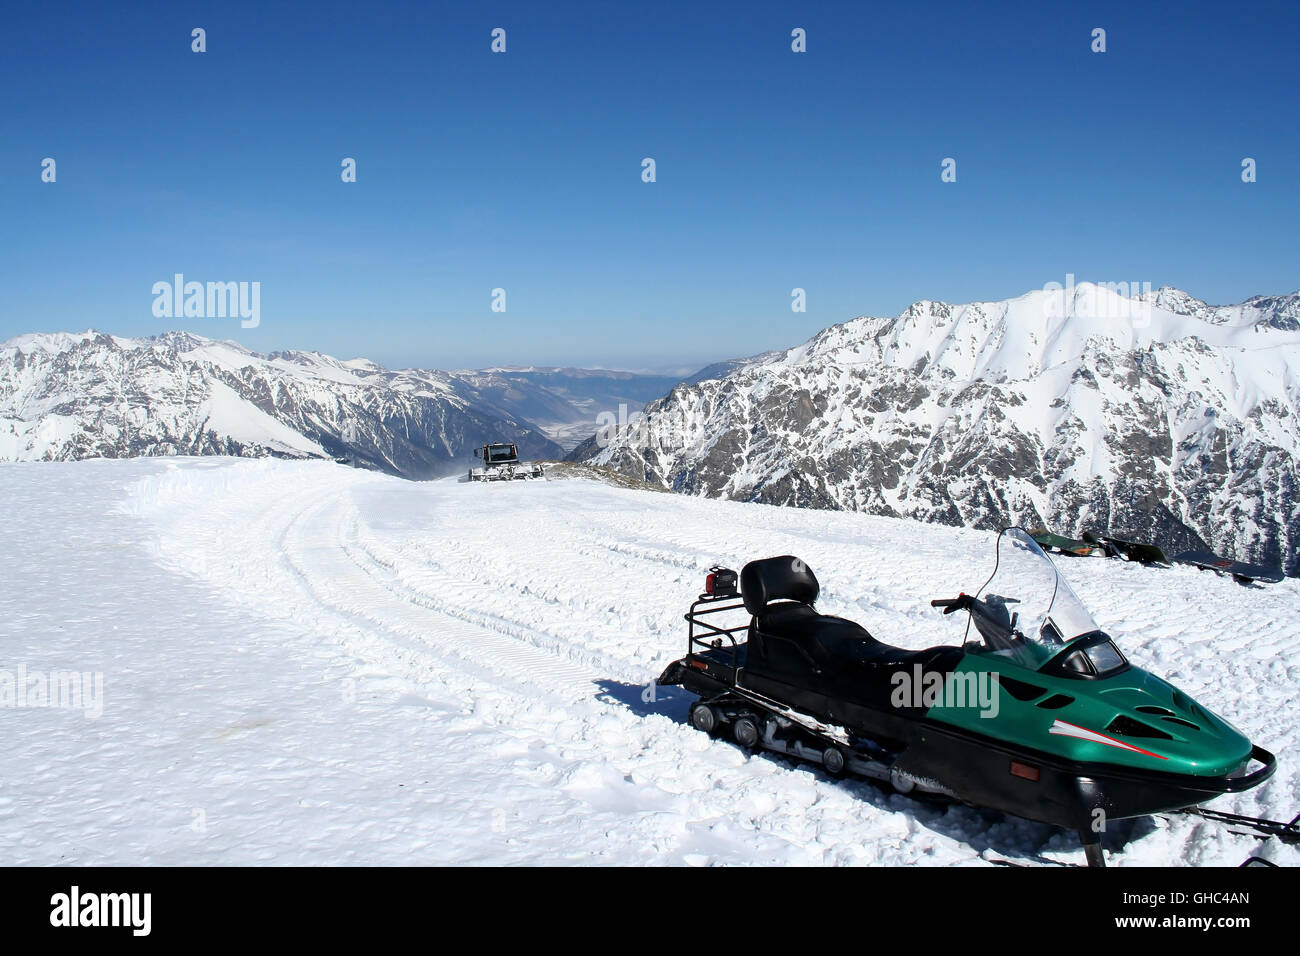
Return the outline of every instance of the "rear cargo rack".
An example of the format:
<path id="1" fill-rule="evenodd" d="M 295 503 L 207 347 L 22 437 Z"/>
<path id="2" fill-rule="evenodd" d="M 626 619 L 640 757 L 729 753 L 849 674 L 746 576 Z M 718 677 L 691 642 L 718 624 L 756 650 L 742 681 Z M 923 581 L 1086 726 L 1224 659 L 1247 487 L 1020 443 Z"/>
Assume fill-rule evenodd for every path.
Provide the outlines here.
<path id="1" fill-rule="evenodd" d="M 701 594 L 683 617 L 688 623 L 688 654 L 704 653 L 710 650 L 725 649 L 730 650 L 732 670 L 736 670 L 739 665 L 738 649 L 742 642 L 738 642 L 735 635 L 748 629 L 748 622 L 730 627 L 722 627 L 708 620 L 702 620 L 707 615 L 713 615 L 744 608 L 744 603 L 733 595 L 718 597 Z"/>

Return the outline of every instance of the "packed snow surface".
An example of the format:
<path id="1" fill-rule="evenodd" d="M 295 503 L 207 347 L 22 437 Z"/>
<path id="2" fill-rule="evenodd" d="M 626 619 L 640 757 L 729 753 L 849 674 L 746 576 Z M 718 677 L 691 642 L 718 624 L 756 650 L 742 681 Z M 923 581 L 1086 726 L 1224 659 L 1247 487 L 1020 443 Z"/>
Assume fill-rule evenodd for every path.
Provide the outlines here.
<path id="1" fill-rule="evenodd" d="M 941 617 L 927 602 L 980 586 L 992 567 L 994 535 L 896 519 L 663 495 L 576 479 L 482 486 L 449 480 L 418 484 L 326 463 L 204 458 L 1 465 L 0 672 L 34 674 L 71 671 L 103 674 L 102 710 L 29 706 L 0 708 L 0 857 L 8 864 L 316 864 L 557 863 L 985 865 L 1003 857 L 1032 864 L 1081 862 L 1076 837 L 1042 825 L 962 806 L 936 806 L 708 738 L 684 723 L 690 696 L 675 688 L 648 691 L 654 677 L 685 650 L 683 615 L 710 565 L 792 552 L 813 566 L 823 586 L 822 610 L 859 620 L 881 639 L 915 648 L 962 640 L 961 616 Z M 1297 808 L 1295 691 L 1300 680 L 1300 581 L 1253 589 L 1190 568 L 1152 569 L 1100 558 L 1061 562 L 1068 579 L 1135 663 L 1172 681 L 1280 757 L 1278 774 L 1260 789 L 1214 801 L 1214 808 L 1289 820 Z M 1300 864 L 1300 851 L 1182 816 L 1116 823 L 1107 837 L 1111 865 L 1236 865 L 1252 854 Z"/>

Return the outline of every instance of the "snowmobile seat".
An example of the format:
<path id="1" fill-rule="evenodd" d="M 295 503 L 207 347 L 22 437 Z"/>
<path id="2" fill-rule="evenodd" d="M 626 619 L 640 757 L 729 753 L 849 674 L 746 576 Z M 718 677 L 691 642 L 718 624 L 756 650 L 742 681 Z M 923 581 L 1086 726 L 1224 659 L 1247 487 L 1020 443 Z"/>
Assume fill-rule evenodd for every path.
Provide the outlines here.
<path id="1" fill-rule="evenodd" d="M 811 606 L 791 601 L 770 605 L 754 618 L 750 634 L 757 630 L 761 644 L 765 637 L 769 648 L 775 640 L 799 645 L 818 669 L 847 676 L 851 672 L 881 669 L 891 671 L 901 668 L 909 670 L 917 663 L 926 671 L 933 665 L 949 670 L 946 659 L 951 656 L 940 652 L 955 651 L 959 657 L 962 649 L 953 647 L 937 647 L 913 652 L 876 640 L 863 626 L 844 618 L 819 614 Z"/>
<path id="2" fill-rule="evenodd" d="M 914 652 L 878 641 L 862 626 L 847 619 L 818 613 L 812 605 L 819 593 L 819 585 L 810 567 L 789 555 L 752 562 L 743 568 L 740 580 L 745 606 L 753 616 L 749 630 L 747 670 L 753 675 L 767 677 L 796 687 L 813 688 L 876 706 L 886 706 L 894 685 L 892 676 L 901 669 L 913 677 L 918 664 L 923 676 L 933 672 L 948 674 L 958 665 L 964 652 L 958 647 L 936 647 Z"/>
<path id="3" fill-rule="evenodd" d="M 819 583 L 810 568 L 799 559 L 790 555 L 751 561 L 743 567 L 740 578 L 740 587 L 743 601 L 750 614 L 756 616 L 773 601 L 791 600 L 810 606 L 815 603 L 820 591 Z"/>

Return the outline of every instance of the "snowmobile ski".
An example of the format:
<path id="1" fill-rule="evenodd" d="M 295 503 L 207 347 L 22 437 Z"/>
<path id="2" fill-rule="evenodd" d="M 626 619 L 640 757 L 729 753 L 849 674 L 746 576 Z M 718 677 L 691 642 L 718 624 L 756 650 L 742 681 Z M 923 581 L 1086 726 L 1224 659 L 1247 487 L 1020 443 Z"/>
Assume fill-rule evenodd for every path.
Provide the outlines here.
<path id="1" fill-rule="evenodd" d="M 1291 845 L 1300 844 L 1300 813 L 1288 823 L 1218 811 L 1199 806 L 1183 809 L 1182 813 L 1200 817 L 1229 825 L 1242 826 L 1254 831 L 1255 834 L 1278 839 L 1282 842 Z"/>

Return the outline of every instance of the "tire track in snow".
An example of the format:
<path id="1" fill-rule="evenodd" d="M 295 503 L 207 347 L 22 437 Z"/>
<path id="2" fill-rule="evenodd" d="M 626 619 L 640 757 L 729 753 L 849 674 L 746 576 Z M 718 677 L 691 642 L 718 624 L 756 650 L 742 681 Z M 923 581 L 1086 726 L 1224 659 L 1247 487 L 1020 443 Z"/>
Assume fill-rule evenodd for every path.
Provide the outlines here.
<path id="1" fill-rule="evenodd" d="M 590 696 L 594 675 L 536 647 L 406 600 L 359 567 L 346 547 L 346 527 L 349 520 L 355 521 L 355 508 L 350 516 L 342 492 L 300 511 L 291 521 L 281 537 L 282 554 L 316 604 L 372 634 L 382 632 L 399 653 L 437 656 L 441 662 L 477 679 L 505 680 L 514 692 L 533 696 L 538 692 L 568 700 Z"/>
<path id="2" fill-rule="evenodd" d="M 598 559 L 602 551 L 580 538 L 574 540 L 572 523 L 543 536 L 545 544 L 529 544 L 526 557 L 519 561 L 510 553 L 470 551 L 454 533 L 440 538 L 435 548 L 421 538 L 406 538 L 368 525 L 363 506 L 346 544 L 356 561 L 408 600 L 471 623 L 498 631 L 580 663 L 592 671 L 592 676 L 644 684 L 659 674 L 666 651 L 677 651 L 681 643 L 680 616 L 674 612 L 653 614 L 632 610 L 606 592 L 557 588 L 553 569 L 563 567 L 571 574 L 580 570 L 585 578 L 609 577 L 609 564 Z M 610 586 L 620 599 L 646 580 L 662 583 L 662 571 L 648 575 L 644 568 L 629 577 L 626 587 Z M 585 567 L 576 568 L 584 554 L 595 558 Z M 664 619 L 670 624 L 670 641 L 663 629 Z M 647 641 L 655 651 L 647 654 Z"/>
<path id="3" fill-rule="evenodd" d="M 412 561 L 403 554 L 385 553 L 375 540 L 361 536 L 358 518 L 349 521 L 341 543 L 342 549 L 359 569 L 395 597 L 404 602 L 502 636 L 523 647 L 533 649 L 546 656 L 578 665 L 572 673 L 585 675 L 589 686 L 601 677 L 636 681 L 642 676 L 635 667 L 590 647 L 573 645 L 571 639 L 542 630 L 519 618 L 477 609 L 501 605 L 501 587 L 484 577 L 464 577 L 441 564 Z M 461 564 L 457 552 L 448 550 L 453 567 L 469 568 L 468 562 Z M 521 595 L 534 600 L 546 601 L 535 595 Z"/>

